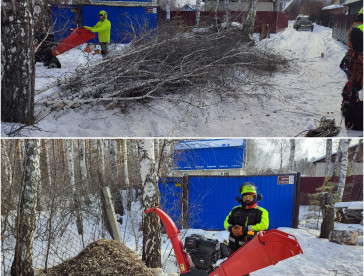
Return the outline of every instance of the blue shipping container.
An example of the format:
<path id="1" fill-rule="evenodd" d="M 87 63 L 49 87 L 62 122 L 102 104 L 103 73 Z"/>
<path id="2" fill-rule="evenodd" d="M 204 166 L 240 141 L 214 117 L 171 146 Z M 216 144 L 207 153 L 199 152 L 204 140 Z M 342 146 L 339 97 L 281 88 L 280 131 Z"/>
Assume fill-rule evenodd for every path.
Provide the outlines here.
<path id="1" fill-rule="evenodd" d="M 182 198 L 181 200 L 182 178 L 166 178 L 159 180 L 159 189 L 161 197 L 160 203 L 161 209 L 167 213 L 170 216 L 180 230 L 182 216 L 181 216 Z"/>
<path id="2" fill-rule="evenodd" d="M 199 228 L 209 230 L 223 230 L 223 224 L 226 217 L 233 207 L 239 205 L 234 199 L 238 194 L 239 186 L 245 182 L 252 182 L 258 187 L 258 193 L 262 193 L 263 199 L 258 205 L 266 209 L 269 213 L 269 218 L 270 222 L 269 229 L 281 227 L 293 227 L 294 203 L 296 175 L 291 175 L 290 184 L 278 184 L 278 180 L 279 176 L 275 175 L 257 176 L 218 177 L 199 177 L 189 176 L 189 224 L 191 228 Z M 280 177 L 287 177 L 287 175 L 280 175 Z"/>
<path id="3" fill-rule="evenodd" d="M 99 21 L 98 12 L 104 9 L 108 15 L 108 19 L 111 23 L 111 43 L 129 43 L 134 37 L 138 36 L 144 32 L 156 29 L 157 27 L 157 7 L 131 7 L 109 6 L 102 6 L 82 5 L 82 25 L 93 27 Z M 97 38 L 89 42 L 93 43 L 99 43 Z"/>
<path id="4" fill-rule="evenodd" d="M 71 28 L 75 29 L 77 26 L 77 6 L 71 5 L 53 5 L 51 6 L 52 14 L 52 21 L 54 25 L 54 29 L 55 41 L 60 42 L 69 35 L 72 31 L 70 30 Z"/>
<path id="5" fill-rule="evenodd" d="M 219 169 L 242 168 L 245 154 L 245 139 L 213 139 L 209 140 L 187 141 L 178 143 L 175 149 L 174 158 L 177 170 L 189 170 L 212 169 Z"/>

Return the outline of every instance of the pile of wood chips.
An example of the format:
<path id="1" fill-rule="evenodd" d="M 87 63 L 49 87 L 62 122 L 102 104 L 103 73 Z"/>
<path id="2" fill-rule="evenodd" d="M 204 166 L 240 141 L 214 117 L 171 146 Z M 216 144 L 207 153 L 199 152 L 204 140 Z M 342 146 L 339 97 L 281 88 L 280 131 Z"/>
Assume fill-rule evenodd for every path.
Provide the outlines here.
<path id="1" fill-rule="evenodd" d="M 123 244 L 112 240 L 101 239 L 90 244 L 75 257 L 47 270 L 47 272 L 39 271 L 37 275 L 47 276 L 66 275 L 71 275 L 75 276 L 80 275 L 104 275 L 147 276 L 153 276 L 151 269 L 147 268 L 145 264 L 139 259 L 133 251 Z"/>

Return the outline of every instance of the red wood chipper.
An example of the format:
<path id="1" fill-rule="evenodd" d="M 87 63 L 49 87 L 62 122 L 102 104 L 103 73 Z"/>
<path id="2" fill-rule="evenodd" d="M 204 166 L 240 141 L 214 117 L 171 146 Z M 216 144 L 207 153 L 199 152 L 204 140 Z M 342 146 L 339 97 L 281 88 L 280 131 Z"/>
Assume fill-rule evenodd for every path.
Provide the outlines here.
<path id="1" fill-rule="evenodd" d="M 250 241 L 230 256 L 218 266 L 214 265 L 218 259 L 225 256 L 219 252 L 223 244 L 214 239 L 207 239 L 201 236 L 199 240 L 194 237 L 187 237 L 184 246 L 179 236 L 180 232 L 173 221 L 164 211 L 157 207 L 153 207 L 144 213 L 156 213 L 162 221 L 165 227 L 168 237 L 171 241 L 179 267 L 180 275 L 189 276 L 240 276 L 245 275 L 271 265 L 274 265 L 280 261 L 303 253 L 302 249 L 294 236 L 278 230 L 261 231 Z"/>
<path id="2" fill-rule="evenodd" d="M 96 35 L 90 31 L 83 28 L 77 28 L 59 44 L 56 43 L 53 34 L 38 33 L 35 37 L 36 46 L 39 45 L 36 51 L 35 56 L 35 62 L 43 62 L 46 67 L 51 68 L 61 68 L 61 64 L 57 56 L 70 50 L 96 37 Z"/>

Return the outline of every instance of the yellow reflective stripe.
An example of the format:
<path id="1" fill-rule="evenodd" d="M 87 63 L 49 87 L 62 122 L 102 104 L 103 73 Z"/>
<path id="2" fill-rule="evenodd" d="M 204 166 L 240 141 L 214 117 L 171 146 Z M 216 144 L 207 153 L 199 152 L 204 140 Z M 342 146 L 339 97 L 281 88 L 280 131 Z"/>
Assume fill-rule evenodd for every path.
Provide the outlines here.
<path id="1" fill-rule="evenodd" d="M 262 231 L 268 229 L 269 224 L 269 220 L 268 211 L 261 207 L 257 207 L 260 208 L 258 209 L 262 211 L 261 222 L 252 226 L 252 230 L 256 232 L 258 231 Z"/>
<path id="2" fill-rule="evenodd" d="M 359 24 L 361 25 L 358 25 L 354 28 L 357 28 L 361 30 L 363 33 L 363 24 Z"/>

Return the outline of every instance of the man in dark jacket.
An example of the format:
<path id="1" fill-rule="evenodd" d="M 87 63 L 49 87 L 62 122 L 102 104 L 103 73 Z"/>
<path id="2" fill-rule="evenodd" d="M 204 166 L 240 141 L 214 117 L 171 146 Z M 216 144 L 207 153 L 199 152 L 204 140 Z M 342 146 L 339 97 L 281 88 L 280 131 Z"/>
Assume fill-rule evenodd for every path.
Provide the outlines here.
<path id="1" fill-rule="evenodd" d="M 230 255 L 242 246 L 250 239 L 248 234 L 252 235 L 256 232 L 262 231 L 268 229 L 269 223 L 268 212 L 264 208 L 257 206 L 257 189 L 255 185 L 251 182 L 246 182 L 241 186 L 239 191 L 242 196 L 242 200 L 241 205 L 234 207 L 225 219 L 224 224 L 225 229 L 230 232 L 229 239 L 229 247 Z"/>
<path id="2" fill-rule="evenodd" d="M 363 83 L 363 9 L 361 9 L 354 23 L 349 31 L 348 38 L 348 43 L 349 49 L 341 65 L 340 65 L 342 69 L 346 68 L 348 77 L 348 80 L 343 89 L 343 101 L 349 101 L 354 102 L 359 101 L 358 92 L 362 89 Z"/>

